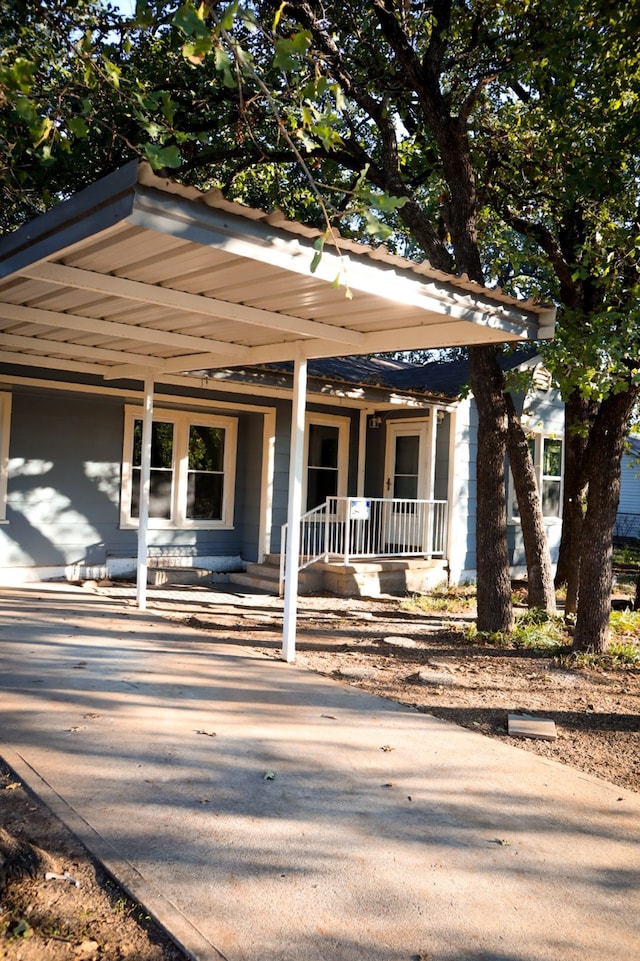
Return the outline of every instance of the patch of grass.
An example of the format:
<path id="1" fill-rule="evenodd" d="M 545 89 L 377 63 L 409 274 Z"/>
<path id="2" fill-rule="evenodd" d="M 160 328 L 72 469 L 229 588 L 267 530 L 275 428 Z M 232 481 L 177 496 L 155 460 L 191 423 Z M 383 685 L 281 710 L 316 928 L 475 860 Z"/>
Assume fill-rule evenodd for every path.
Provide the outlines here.
<path id="1" fill-rule="evenodd" d="M 637 565 L 640 569 L 640 546 L 636 545 L 627 544 L 614 547 L 613 554 L 613 564 Z"/>
<path id="2" fill-rule="evenodd" d="M 640 611 L 624 610 L 616 610 L 611 612 L 610 619 L 610 624 L 613 643 L 620 643 L 629 638 L 640 641 Z"/>
<path id="3" fill-rule="evenodd" d="M 573 668 L 603 671 L 628 667 L 640 667 L 640 644 L 631 641 L 623 642 L 612 640 L 606 652 L 602 653 L 575 651 L 565 652 L 558 656 L 557 661 L 560 666 L 567 668 Z"/>
<path id="4" fill-rule="evenodd" d="M 462 585 L 457 587 L 443 588 L 437 588 L 425 594 L 414 594 L 404 599 L 401 604 L 402 609 L 411 613 L 463 613 L 474 606 L 476 598 L 476 590 L 474 585 Z"/>
<path id="5" fill-rule="evenodd" d="M 473 643 L 482 643 L 505 648 L 524 648 L 532 650 L 543 650 L 547 653 L 560 650 L 568 645 L 569 641 L 568 630 L 561 616 L 552 614 L 540 609 L 529 609 L 517 618 L 514 630 L 511 634 L 478 632 L 474 624 L 466 630 L 466 639 Z"/>

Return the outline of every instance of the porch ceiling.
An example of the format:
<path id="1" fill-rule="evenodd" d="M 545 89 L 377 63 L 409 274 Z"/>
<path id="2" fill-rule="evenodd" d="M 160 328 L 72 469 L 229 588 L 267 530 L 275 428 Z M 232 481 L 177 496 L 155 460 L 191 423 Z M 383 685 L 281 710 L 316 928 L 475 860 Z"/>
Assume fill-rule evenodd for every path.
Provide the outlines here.
<path id="1" fill-rule="evenodd" d="M 131 163 L 0 241 L 0 363 L 98 375 L 108 379 L 155 377 L 179 372 L 307 358 L 378 353 L 383 351 L 548 338 L 554 333 L 555 309 L 485 290 L 473 283 L 349 241 L 340 241 L 340 252 L 327 244 L 316 273 L 310 271 L 317 231 L 225 200 L 217 190 L 205 193 L 156 177 L 145 164 Z"/>

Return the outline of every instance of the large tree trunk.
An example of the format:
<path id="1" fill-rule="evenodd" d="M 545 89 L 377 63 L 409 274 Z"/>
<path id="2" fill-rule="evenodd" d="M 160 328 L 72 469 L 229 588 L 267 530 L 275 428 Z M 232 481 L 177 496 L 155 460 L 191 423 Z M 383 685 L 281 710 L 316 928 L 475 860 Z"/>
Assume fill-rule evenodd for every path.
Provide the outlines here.
<path id="1" fill-rule="evenodd" d="M 477 625 L 479 631 L 511 633 L 514 625 L 509 562 L 506 537 L 505 459 L 507 424 L 506 405 L 503 390 L 503 376 L 496 359 L 497 347 L 470 347 L 470 379 L 478 415 L 476 482 L 477 487 L 476 508 Z"/>
<path id="2" fill-rule="evenodd" d="M 601 652 L 606 650 L 609 638 L 609 621 L 611 605 L 613 535 L 619 499 L 622 455 L 631 415 L 640 392 L 640 388 L 633 387 L 625 391 L 611 396 L 603 401 L 593 427 L 585 456 L 588 467 L 588 503 L 583 525 L 580 573 L 580 592 L 573 646 L 575 650 Z"/>
<path id="3" fill-rule="evenodd" d="M 554 613 L 556 609 L 556 603 L 551 560 L 543 518 L 541 501 L 534 467 L 527 438 L 515 410 L 512 398 L 506 394 L 506 406 L 508 418 L 506 445 L 517 498 L 526 557 L 528 578 L 528 607 L 542 609 Z"/>
<path id="4" fill-rule="evenodd" d="M 586 485 L 581 492 L 581 496 L 570 503 L 567 514 L 566 521 L 571 530 L 571 537 L 570 542 L 575 548 L 574 554 L 571 565 L 568 570 L 566 580 L 565 618 L 570 619 L 576 614 L 578 605 L 580 584 L 581 556 L 584 521 L 584 512 L 583 499 L 586 503 L 587 491 Z M 563 516 L 563 528 L 565 521 Z"/>

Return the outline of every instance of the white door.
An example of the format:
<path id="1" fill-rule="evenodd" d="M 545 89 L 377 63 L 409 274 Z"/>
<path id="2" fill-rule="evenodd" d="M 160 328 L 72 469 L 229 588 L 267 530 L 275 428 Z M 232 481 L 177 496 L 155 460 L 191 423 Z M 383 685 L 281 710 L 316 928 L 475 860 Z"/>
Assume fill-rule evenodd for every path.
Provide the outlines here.
<path id="1" fill-rule="evenodd" d="M 429 553 L 429 512 L 424 505 L 418 505 L 410 502 L 428 498 L 430 494 L 431 460 L 431 420 L 391 422 L 388 426 L 385 467 L 384 498 L 394 498 L 394 503 L 386 508 L 384 520 L 385 536 L 385 549 L 387 553 Z"/>

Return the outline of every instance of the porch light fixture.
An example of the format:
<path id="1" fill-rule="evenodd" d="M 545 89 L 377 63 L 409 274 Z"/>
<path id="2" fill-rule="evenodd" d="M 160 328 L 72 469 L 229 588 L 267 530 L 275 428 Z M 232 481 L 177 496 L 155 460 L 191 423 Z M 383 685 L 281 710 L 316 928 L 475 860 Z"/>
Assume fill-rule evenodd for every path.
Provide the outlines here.
<path id="1" fill-rule="evenodd" d="M 372 416 L 369 420 L 369 427 L 372 429 L 378 429 L 381 424 L 381 418 L 377 416 Z"/>

